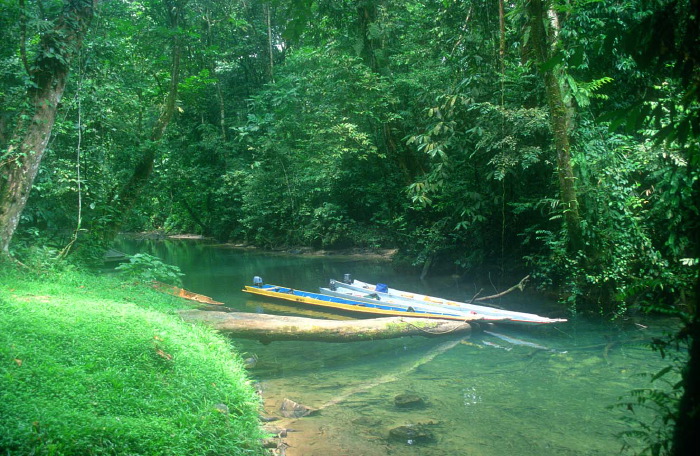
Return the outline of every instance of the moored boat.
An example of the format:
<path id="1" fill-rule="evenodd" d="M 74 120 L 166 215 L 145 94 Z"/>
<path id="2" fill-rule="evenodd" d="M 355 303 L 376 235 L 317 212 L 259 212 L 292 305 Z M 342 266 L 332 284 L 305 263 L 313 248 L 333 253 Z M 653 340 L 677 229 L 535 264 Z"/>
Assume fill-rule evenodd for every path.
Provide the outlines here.
<path id="1" fill-rule="evenodd" d="M 544 317 L 536 314 L 512 311 L 485 306 L 472 304 L 393 289 L 381 284 L 374 285 L 353 279 L 347 274 L 344 281 L 330 280 L 330 289 L 336 292 L 350 296 L 354 293 L 364 293 L 386 299 L 400 299 L 405 302 L 423 306 L 427 310 L 433 309 L 437 311 L 448 312 L 452 309 L 458 309 L 465 312 L 472 311 L 487 318 L 492 318 L 498 322 L 527 325 L 546 324 L 566 322 L 566 319 Z"/>
<path id="2" fill-rule="evenodd" d="M 416 311 L 432 313 L 438 312 L 443 315 L 447 315 L 471 320 L 475 315 L 479 315 L 481 321 L 488 322 L 497 322 L 505 320 L 503 316 L 489 316 L 480 314 L 472 310 L 467 310 L 455 307 L 450 308 L 431 305 L 422 303 L 407 299 L 389 296 L 380 297 L 375 293 L 369 294 L 347 289 L 337 290 L 321 287 L 319 290 L 322 295 L 331 296 L 374 305 L 380 304 L 385 306 L 389 306 L 406 309 L 411 312 L 416 312 Z"/>
<path id="3" fill-rule="evenodd" d="M 492 318 L 473 312 L 468 313 L 460 312 L 449 312 L 436 308 L 432 308 L 428 311 L 406 304 L 397 303 L 366 302 L 358 301 L 351 298 L 344 298 L 298 290 L 285 287 L 257 282 L 252 286 L 245 286 L 243 291 L 254 295 L 294 302 L 296 303 L 327 308 L 333 310 L 357 313 L 375 316 L 397 316 L 444 319 L 474 322 L 483 321 L 493 321 Z"/>
<path id="4" fill-rule="evenodd" d="M 153 281 L 152 284 L 153 288 L 164 293 L 179 297 L 185 299 L 198 302 L 204 304 L 219 305 L 223 305 L 224 303 L 213 299 L 207 296 L 189 291 L 182 288 L 157 281 Z"/>

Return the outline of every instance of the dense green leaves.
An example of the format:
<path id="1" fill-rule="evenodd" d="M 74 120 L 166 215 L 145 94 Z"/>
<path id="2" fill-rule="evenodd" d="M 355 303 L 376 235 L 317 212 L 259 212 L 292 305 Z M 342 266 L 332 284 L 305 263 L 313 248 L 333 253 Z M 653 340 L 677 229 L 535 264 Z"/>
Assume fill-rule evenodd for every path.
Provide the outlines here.
<path id="1" fill-rule="evenodd" d="M 328 56 L 312 51 L 300 52 L 288 60 L 276 83 L 253 99 L 253 109 L 266 115 L 250 115 L 247 123 L 237 130 L 239 139 L 244 144 L 251 159 L 251 169 L 245 184 L 243 207 L 243 223 L 254 235 L 250 240 L 263 240 L 268 245 L 283 243 L 311 243 L 328 247 L 341 241 L 342 235 L 323 233 L 329 229 L 335 233 L 343 224 L 348 233 L 353 230 L 352 222 L 369 223 L 377 211 L 387 210 L 390 202 L 383 199 L 393 183 L 384 177 L 392 172 L 385 154 L 377 147 L 379 127 L 396 116 L 390 110 L 393 100 L 386 84 L 356 59 L 334 55 Z M 323 218 L 331 222 L 335 228 L 321 226 Z"/>
<path id="2" fill-rule="evenodd" d="M 181 2 L 150 0 L 138 2 L 106 2 L 74 65 L 47 155 L 22 221 L 16 249 L 42 241 L 59 251 L 76 235 L 78 252 L 92 249 L 116 220 L 127 230 L 190 232 L 267 247 L 309 245 L 318 247 L 381 246 L 400 247 L 403 258 L 427 274 L 433 270 L 480 271 L 531 268 L 542 286 L 558 287 L 572 307 L 619 316 L 635 304 L 673 305 L 681 301 L 696 271 L 682 262 L 694 261 L 691 220 L 698 214 L 691 190 L 698 180 L 691 153 L 698 146 L 693 118 L 697 105 L 682 84 L 692 80 L 689 62 L 669 54 L 651 58 L 625 48 L 629 28 L 642 41 L 644 25 L 656 20 L 644 2 L 543 2 L 558 14 L 559 23 L 551 25 L 549 58 L 537 65 L 532 24 L 523 3 L 505 4 L 502 33 L 498 2 L 395 1 L 391 0 L 234 2 L 188 1 L 175 27 L 171 13 Z M 47 10 L 61 3 L 9 3 L 3 18 L 1 57 L 3 111 L 0 126 L 4 146 L 20 112 L 26 82 L 20 50 L 23 42 L 30 56 L 38 52 L 35 37 L 46 31 Z M 570 233 L 557 174 L 558 163 L 543 73 L 552 70 L 566 111 L 574 181 L 579 193 L 580 229 L 586 253 L 577 255 L 566 248 Z M 133 211 L 119 210 L 123 189 L 145 157 L 154 159 Z M 182 48 L 178 88 L 171 121 L 162 138 L 153 136 L 167 104 L 176 41 Z M 663 44 L 692 42 L 685 18 Z M 683 2 L 661 4 L 675 18 Z M 665 71 L 650 70 L 656 61 L 673 63 Z"/>
<path id="3" fill-rule="evenodd" d="M 135 254 L 129 258 L 129 262 L 121 264 L 114 269 L 121 271 L 121 272 L 127 279 L 148 284 L 154 281 L 164 282 L 173 285 L 181 285 L 181 276 L 183 275 L 178 267 L 164 263 L 158 258 L 148 254 Z"/>
<path id="4" fill-rule="evenodd" d="M 399 258 L 423 275 L 440 272 L 478 274 L 505 273 L 527 268 L 539 287 L 553 289 L 572 312 L 593 312 L 613 319 L 638 311 L 669 312 L 686 318 L 691 287 L 698 275 L 698 207 L 700 20 L 696 0 L 573 1 L 549 0 L 526 1 L 280 0 L 269 1 L 153 0 L 99 2 L 102 9 L 78 47 L 60 26 L 63 8 L 86 0 L 0 0 L 0 190 L 14 180 L 9 172 L 43 147 L 16 151 L 22 135 L 43 123 L 32 121 L 36 93 L 47 74 L 61 75 L 52 88 L 66 84 L 50 139 L 47 132 L 35 143 L 49 142 L 11 251 L 30 266 L 45 269 L 69 251 L 84 259 L 99 259 L 116 229 L 195 233 L 270 248 L 304 245 L 320 248 L 399 247 Z M 141 276 L 177 279 L 178 273 L 152 258 L 138 257 L 124 269 Z M 670 400 L 650 391 L 637 393 L 638 400 L 664 404 Z M 645 428 L 651 452 L 664 450 L 653 428 Z"/>

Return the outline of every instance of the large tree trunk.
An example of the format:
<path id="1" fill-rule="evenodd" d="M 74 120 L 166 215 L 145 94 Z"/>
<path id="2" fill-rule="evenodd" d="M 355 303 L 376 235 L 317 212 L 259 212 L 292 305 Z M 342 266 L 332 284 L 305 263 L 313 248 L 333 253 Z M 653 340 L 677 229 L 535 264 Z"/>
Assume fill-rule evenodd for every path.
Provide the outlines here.
<path id="1" fill-rule="evenodd" d="M 532 46 L 544 80 L 545 90 L 550 117 L 550 122 L 556 150 L 558 177 L 561 202 L 563 206 L 567 230 L 569 237 L 569 249 L 573 252 L 582 250 L 584 246 L 574 174 L 571 162 L 570 131 L 571 114 L 570 109 L 566 106 L 559 79 L 562 70 L 555 65 L 547 64 L 553 56 L 552 50 L 557 43 L 558 25 L 557 14 L 540 0 L 530 0 L 529 5 L 529 16 L 531 31 Z"/>
<path id="2" fill-rule="evenodd" d="M 370 32 L 370 26 L 377 21 L 378 12 L 376 2 L 371 1 L 362 1 L 357 4 L 357 23 L 359 38 L 362 44 L 360 51 L 360 55 L 367 66 L 375 72 L 379 72 L 380 66 L 378 61 L 376 52 L 381 49 L 382 45 L 381 41 Z"/>
<path id="3" fill-rule="evenodd" d="M 356 9 L 357 13 L 357 37 L 361 44 L 359 54 L 366 66 L 379 75 L 385 71 L 387 62 L 383 52 L 385 47 L 384 38 L 378 36 L 371 29 L 377 25 L 380 16 L 379 3 L 375 0 L 364 0 L 357 3 Z M 402 150 L 398 145 L 401 137 L 406 136 L 400 133 L 390 120 L 385 123 L 375 124 L 375 135 L 384 147 L 387 156 L 395 161 L 402 173 L 407 186 L 414 181 L 415 172 L 420 166 L 408 151 Z"/>
<path id="4" fill-rule="evenodd" d="M 26 204 L 52 131 L 58 106 L 63 94 L 68 77 L 71 62 L 81 45 L 97 6 L 97 0 L 66 0 L 61 14 L 52 30 L 41 37 L 38 55 L 31 70 L 30 77 L 35 86 L 29 89 L 28 94 L 30 108 L 21 113 L 7 152 L 0 162 L 0 254 L 8 255 L 10 243 L 19 222 L 20 216 Z"/>
<path id="5" fill-rule="evenodd" d="M 219 103 L 219 123 L 223 142 L 227 141 L 227 133 L 226 118 L 225 101 L 223 96 L 222 83 L 220 79 L 216 74 L 216 66 L 215 62 L 211 62 L 209 68 L 210 72 L 210 76 L 216 79 L 215 85 L 218 103 Z M 206 46 L 214 46 L 214 41 L 212 31 L 212 23 L 211 12 L 208 7 L 205 10 L 204 18 L 206 22 L 207 37 Z M 273 57 L 270 49 L 270 71 L 272 75 L 272 65 Z M 271 40 L 270 35 L 269 38 Z"/>
<path id="6" fill-rule="evenodd" d="M 197 310 L 180 311 L 180 315 L 185 321 L 201 322 L 233 337 L 253 339 L 265 342 L 288 340 L 339 342 L 363 341 L 411 336 L 436 336 L 471 332 L 471 325 L 466 322 L 448 320 L 417 318 L 393 317 L 356 320 L 325 320 L 297 317 L 235 312 L 228 312 Z"/>
<path id="7" fill-rule="evenodd" d="M 172 42 L 172 58 L 171 75 L 168 94 L 160 115 L 149 136 L 149 140 L 142 145 L 142 155 L 137 163 L 131 176 L 110 202 L 110 209 L 113 213 L 121 214 L 121 217 L 112 218 L 99 234 L 104 245 L 109 245 L 115 238 L 131 212 L 143 190 L 147 187 L 157 157 L 158 145 L 165 133 L 175 113 L 178 91 L 182 50 L 182 44 L 179 29 L 181 22 L 181 17 L 188 0 L 174 0 L 166 3 L 169 26 L 173 33 Z"/>

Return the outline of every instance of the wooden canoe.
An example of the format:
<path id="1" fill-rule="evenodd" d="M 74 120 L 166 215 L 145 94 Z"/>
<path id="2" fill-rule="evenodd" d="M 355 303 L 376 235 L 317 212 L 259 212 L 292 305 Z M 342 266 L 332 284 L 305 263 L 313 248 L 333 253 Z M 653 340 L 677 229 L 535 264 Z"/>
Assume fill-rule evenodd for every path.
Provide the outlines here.
<path id="1" fill-rule="evenodd" d="M 389 288 L 385 292 L 377 291 L 377 286 L 354 279 L 349 283 L 332 280 L 330 288 L 352 297 L 352 292 L 356 292 L 376 295 L 381 298 L 390 299 L 399 299 L 408 303 L 413 302 L 426 308 L 432 308 L 436 311 L 447 312 L 451 309 L 460 309 L 464 311 L 472 311 L 487 318 L 494 318 L 499 322 L 512 324 L 533 325 L 566 322 L 566 319 L 550 318 L 528 313 L 505 310 L 486 306 L 466 303 Z"/>
<path id="2" fill-rule="evenodd" d="M 153 287 L 157 290 L 171 295 L 205 304 L 218 305 L 222 305 L 225 303 L 214 300 L 210 297 L 189 291 L 182 288 L 157 281 L 153 281 Z"/>
<path id="3" fill-rule="evenodd" d="M 410 306 L 402 306 L 394 304 L 372 303 L 358 301 L 315 293 L 297 290 L 291 288 L 268 284 L 257 286 L 245 286 L 242 291 L 255 295 L 268 298 L 279 299 L 305 305 L 321 307 L 333 310 L 373 316 L 402 316 L 416 318 L 425 318 L 444 319 L 462 321 L 486 321 L 485 317 L 477 313 L 465 314 L 459 314 L 443 312 L 438 309 L 428 312 L 421 309 L 410 309 Z"/>

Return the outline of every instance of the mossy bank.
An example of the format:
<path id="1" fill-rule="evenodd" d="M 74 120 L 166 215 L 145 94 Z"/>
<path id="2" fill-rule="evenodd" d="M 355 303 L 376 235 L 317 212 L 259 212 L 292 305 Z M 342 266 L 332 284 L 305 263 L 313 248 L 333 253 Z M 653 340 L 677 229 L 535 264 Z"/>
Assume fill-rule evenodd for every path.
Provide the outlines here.
<path id="1" fill-rule="evenodd" d="M 160 294 L 141 285 L 121 283 L 118 278 L 71 271 L 36 276 L 0 263 L 0 454 L 109 455 L 263 455 L 259 417 L 260 401 L 248 380 L 240 357 L 225 338 L 202 326 L 181 321 L 174 312 L 187 306 L 175 298 Z"/>

